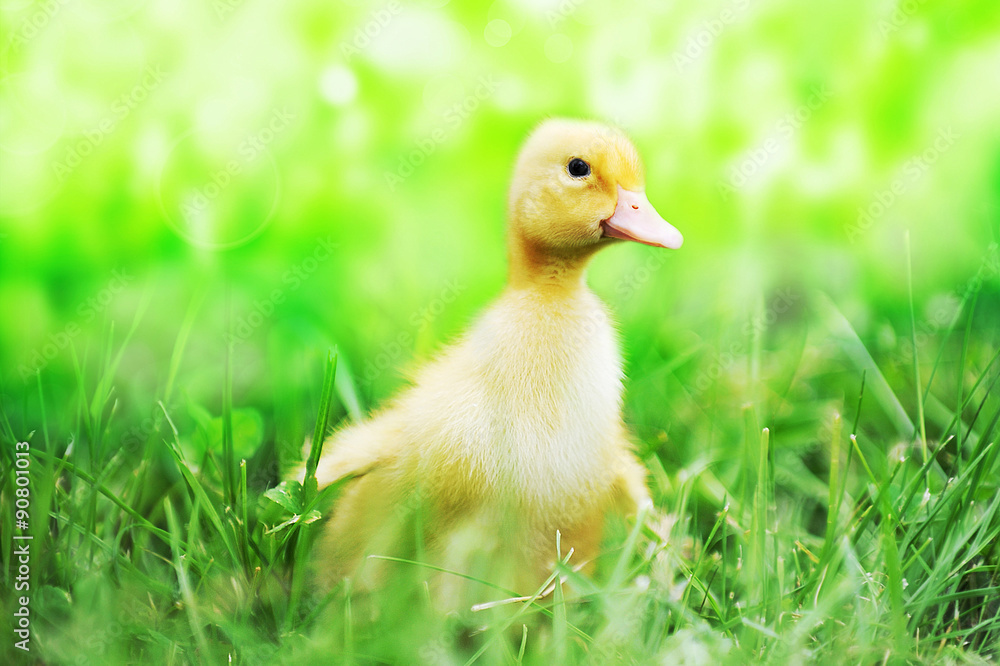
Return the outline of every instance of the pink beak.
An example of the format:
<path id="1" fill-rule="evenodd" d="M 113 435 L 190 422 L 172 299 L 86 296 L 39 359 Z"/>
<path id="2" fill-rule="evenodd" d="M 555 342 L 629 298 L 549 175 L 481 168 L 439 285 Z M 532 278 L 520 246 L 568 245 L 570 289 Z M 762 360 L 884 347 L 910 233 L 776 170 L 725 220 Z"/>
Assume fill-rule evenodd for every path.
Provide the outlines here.
<path id="1" fill-rule="evenodd" d="M 674 249 L 680 248 L 684 240 L 680 232 L 661 217 L 652 206 L 644 192 L 626 190 L 617 185 L 618 197 L 616 207 L 613 215 L 601 223 L 605 236 L 638 242 L 653 246 Z"/>

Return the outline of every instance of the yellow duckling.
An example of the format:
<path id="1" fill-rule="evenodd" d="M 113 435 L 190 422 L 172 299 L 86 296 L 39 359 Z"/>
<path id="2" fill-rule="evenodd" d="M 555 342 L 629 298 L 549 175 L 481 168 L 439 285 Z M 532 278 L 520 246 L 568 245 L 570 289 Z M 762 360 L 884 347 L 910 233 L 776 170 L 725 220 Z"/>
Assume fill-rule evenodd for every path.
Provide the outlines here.
<path id="1" fill-rule="evenodd" d="M 644 469 L 633 454 L 622 418 L 622 366 L 616 334 L 604 305 L 585 285 L 585 268 L 595 251 L 624 239 L 666 248 L 680 248 L 683 236 L 657 214 L 644 193 L 644 170 L 637 151 L 622 133 L 597 123 L 549 119 L 530 135 L 517 160 L 509 195 L 508 228 L 509 281 L 505 290 L 462 338 L 416 374 L 415 383 L 369 420 L 343 428 L 328 440 L 317 471 L 320 488 L 352 474 L 318 542 L 318 571 L 328 586 L 350 575 L 355 589 L 379 585 L 387 562 L 366 555 L 413 557 L 465 574 L 474 574 L 528 596 L 552 571 L 559 531 L 563 557 L 573 548 L 572 565 L 583 565 L 596 557 L 608 512 L 630 513 L 649 501 Z"/>

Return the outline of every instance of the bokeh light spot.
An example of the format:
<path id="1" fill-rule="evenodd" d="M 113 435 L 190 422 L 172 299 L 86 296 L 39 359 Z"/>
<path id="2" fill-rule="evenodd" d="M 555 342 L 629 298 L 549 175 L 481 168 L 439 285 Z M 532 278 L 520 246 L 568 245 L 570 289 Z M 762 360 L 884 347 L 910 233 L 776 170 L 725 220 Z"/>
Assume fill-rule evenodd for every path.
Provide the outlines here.
<path id="1" fill-rule="evenodd" d="M 389 71 L 407 74 L 425 74 L 451 68 L 466 58 L 471 46 L 471 39 L 468 30 L 462 25 L 449 19 L 444 13 L 418 10 L 404 10 L 389 21 L 370 37 L 370 44 L 363 51 L 364 55 L 381 68 Z"/>
<path id="2" fill-rule="evenodd" d="M 484 33 L 484 38 L 489 45 L 496 47 L 500 47 L 506 45 L 509 41 L 512 34 L 511 25 L 502 19 L 494 19 L 487 24 Z"/>
<path id="3" fill-rule="evenodd" d="M 343 106 L 352 102 L 356 97 L 358 89 L 357 79 L 351 70 L 343 65 L 334 65 L 327 68 L 321 73 L 319 82 L 320 92 L 323 98 L 335 106 Z"/>
<path id="4" fill-rule="evenodd" d="M 156 190 L 163 219 L 171 229 L 191 245 L 210 250 L 222 250 L 244 245 L 263 232 L 270 222 L 278 206 L 280 194 L 280 174 L 269 145 L 287 130 L 295 115 L 279 109 L 268 118 L 260 119 L 252 129 L 243 128 L 220 141 L 220 137 L 192 129 L 177 139 L 169 151 L 159 173 Z"/>

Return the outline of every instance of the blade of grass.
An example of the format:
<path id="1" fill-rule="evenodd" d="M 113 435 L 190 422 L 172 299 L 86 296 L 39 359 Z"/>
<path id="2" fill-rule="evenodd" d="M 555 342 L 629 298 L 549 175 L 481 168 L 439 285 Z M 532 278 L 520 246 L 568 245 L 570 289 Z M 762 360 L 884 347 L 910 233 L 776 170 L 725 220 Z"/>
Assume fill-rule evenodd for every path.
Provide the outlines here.
<path id="1" fill-rule="evenodd" d="M 106 497 L 135 520 L 145 529 L 160 537 L 168 545 L 170 537 L 169 533 L 157 527 L 133 508 L 124 503 L 120 498 L 103 485 L 99 483 L 92 475 L 64 459 L 60 459 L 59 464 L 63 469 L 87 483 L 99 493 Z M 32 456 L 37 457 L 44 461 L 56 459 L 51 454 L 32 448 Z"/>
<path id="2" fill-rule="evenodd" d="M 929 458 L 926 434 L 926 427 L 924 413 L 924 404 L 923 391 L 920 373 L 919 353 L 916 343 L 916 324 L 913 295 L 912 263 L 910 237 L 910 233 L 907 229 L 905 236 L 909 309 L 911 328 L 911 343 L 913 347 L 913 368 L 917 402 L 919 432 L 921 449 L 924 462 Z M 924 481 L 929 484 L 929 478 Z"/>
<path id="3" fill-rule="evenodd" d="M 250 549 L 250 545 L 252 541 L 249 531 L 249 522 L 247 476 L 247 464 L 245 459 L 241 459 L 240 464 L 240 475 L 238 501 L 239 513 L 238 541 L 245 571 L 249 574 L 252 568 L 252 559 Z"/>
<path id="4" fill-rule="evenodd" d="M 830 472 L 824 554 L 820 560 L 826 560 L 834 544 L 837 520 L 839 513 L 842 497 L 840 479 L 841 426 L 842 422 L 840 414 L 834 414 L 830 448 Z"/>
<path id="5" fill-rule="evenodd" d="M 765 427 L 761 431 L 759 442 L 757 478 L 754 496 L 752 525 L 754 537 L 753 550 L 754 568 L 757 572 L 760 583 L 760 596 L 762 611 L 762 618 L 766 623 L 770 609 L 770 597 L 771 575 L 767 561 L 767 531 L 769 500 L 769 429 Z"/>
<path id="6" fill-rule="evenodd" d="M 51 445 L 48 426 L 49 421 L 46 412 L 46 407 L 40 371 L 35 371 L 38 393 L 43 437 L 45 442 L 46 450 L 51 451 Z"/>
<path id="7" fill-rule="evenodd" d="M 943 431 L 945 435 L 950 432 L 961 420 L 961 412 L 974 400 L 976 392 L 985 381 L 989 374 L 993 364 L 1000 360 L 1000 349 L 999 347 L 986 364 L 976 381 L 965 396 L 964 401 L 957 402 L 956 409 L 956 414 Z M 985 403 L 984 399 L 973 418 L 968 425 L 965 435 L 967 440 L 969 435 L 973 430 L 973 426 L 978 418 L 979 412 Z M 995 375 L 986 390 L 987 395 L 991 392 L 999 379 L 1000 375 Z"/>
<path id="8" fill-rule="evenodd" d="M 498 627 L 494 629 L 490 638 L 485 641 L 469 660 L 465 662 L 465 666 L 470 666 L 478 660 L 494 642 L 503 636 L 509 627 L 513 625 L 545 592 L 553 582 L 559 575 L 559 571 L 557 567 L 553 572 L 524 604 Z M 565 566 L 573 553 L 572 548 L 561 561 Z"/>
<path id="9" fill-rule="evenodd" d="M 303 487 L 303 504 L 308 507 L 313 505 L 318 495 L 318 482 L 316 476 L 316 471 L 323 447 L 329 424 L 334 393 L 337 363 L 337 350 L 328 351 L 319 411 L 307 461 Z M 298 536 L 295 548 L 295 565 L 292 571 L 291 586 L 285 624 L 286 630 L 290 630 L 297 619 L 298 609 L 304 590 L 306 579 L 305 566 L 299 566 L 307 561 L 313 532 L 306 523 L 298 523 L 293 528 Z M 308 515 L 309 510 L 305 509 L 303 515 Z"/>
<path id="10" fill-rule="evenodd" d="M 956 448 L 960 458 L 963 447 L 962 413 L 963 403 L 964 376 L 975 311 L 979 293 L 978 288 L 974 293 L 968 309 L 968 313 L 960 356 L 960 360 L 956 369 L 958 374 L 956 385 L 957 395 L 954 420 L 956 425 Z M 942 436 L 947 436 L 947 430 Z"/>
<path id="11" fill-rule="evenodd" d="M 235 506 L 236 494 L 234 475 L 235 466 L 233 434 L 232 401 L 233 371 L 233 338 L 231 334 L 226 342 L 225 361 L 225 377 L 223 387 L 222 412 L 222 443 L 223 449 L 222 472 L 225 503 L 229 506 Z"/>
<path id="12" fill-rule="evenodd" d="M 180 325 L 170 359 L 168 373 L 163 392 L 163 402 L 169 404 L 179 367 L 197 315 L 205 299 L 207 292 L 207 286 L 197 289 L 188 306 Z"/>
<path id="13" fill-rule="evenodd" d="M 229 530 L 210 499 L 204 487 L 187 465 L 180 448 L 179 433 L 171 418 L 165 406 L 160 402 L 159 404 L 174 435 L 173 441 L 165 440 L 168 450 L 172 455 L 177 468 L 185 480 L 195 499 L 200 505 L 225 546 L 234 567 L 239 567 L 240 559 Z"/>
<path id="14" fill-rule="evenodd" d="M 882 548 L 886 569 L 887 582 L 886 586 L 889 596 L 889 610 L 891 618 L 891 626 L 896 655 L 901 658 L 906 652 L 906 647 L 908 639 L 903 600 L 903 577 L 897 545 L 896 534 L 896 523 L 892 516 L 889 499 L 883 495 L 881 503 Z"/>
<path id="15" fill-rule="evenodd" d="M 304 503 L 309 503 L 318 491 L 318 484 L 315 474 L 322 451 L 326 434 L 328 428 L 334 390 L 338 356 L 337 349 L 329 351 L 326 363 L 323 386 L 318 414 L 306 466 L 304 485 Z"/>
<path id="16" fill-rule="evenodd" d="M 564 593 L 562 585 L 563 576 L 557 576 L 554 581 L 553 598 L 553 650 L 552 654 L 555 663 L 566 663 L 567 647 L 567 617 Z M 556 534 L 556 547 L 557 561 L 562 561 L 561 544 L 561 534 L 557 529 Z"/>
<path id="17" fill-rule="evenodd" d="M 854 329 L 829 296 L 820 292 L 815 299 L 818 308 L 826 321 L 827 327 L 832 337 L 839 342 L 844 352 L 857 368 L 865 372 L 869 389 L 899 433 L 907 437 L 912 436 L 916 428 L 890 387 L 888 382 Z"/>
<path id="18" fill-rule="evenodd" d="M 636 549 L 639 536 L 642 531 L 652 507 L 648 503 L 640 507 L 635 518 L 635 523 L 630 531 L 623 548 L 616 562 L 608 583 L 607 588 L 611 590 L 619 589 L 624 582 L 630 561 Z"/>
<path id="19" fill-rule="evenodd" d="M 538 595 L 529 597 L 520 597 L 517 592 L 496 584 L 490 581 L 439 566 L 404 558 L 379 555 L 369 555 L 368 558 L 388 561 L 415 566 L 443 573 L 481 584 L 504 594 L 510 599 L 514 599 L 522 601 L 550 619 L 554 619 L 554 614 L 551 609 L 539 603 L 538 600 L 557 574 L 565 573 L 569 556 L 556 563 L 556 569 Z M 571 622 L 567 622 L 567 628 L 580 638 L 589 643 L 593 642 L 593 638 L 588 634 Z"/>
<path id="20" fill-rule="evenodd" d="M 170 544 L 173 557 L 173 563 L 189 623 L 201 653 L 199 661 L 205 663 L 210 654 L 208 644 L 198 609 L 197 601 L 191 587 L 180 539 L 178 522 L 169 498 L 164 498 L 164 508 L 171 537 Z"/>

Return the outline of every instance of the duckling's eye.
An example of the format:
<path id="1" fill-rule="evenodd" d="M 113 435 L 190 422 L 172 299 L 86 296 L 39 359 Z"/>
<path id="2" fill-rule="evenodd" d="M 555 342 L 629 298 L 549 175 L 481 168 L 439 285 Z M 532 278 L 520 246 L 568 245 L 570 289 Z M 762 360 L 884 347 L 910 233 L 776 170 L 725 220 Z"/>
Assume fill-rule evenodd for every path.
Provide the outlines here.
<path id="1" fill-rule="evenodd" d="M 591 169 L 589 164 L 580 158 L 572 158 L 567 165 L 567 170 L 570 175 L 577 178 L 584 177 L 591 173 Z"/>

